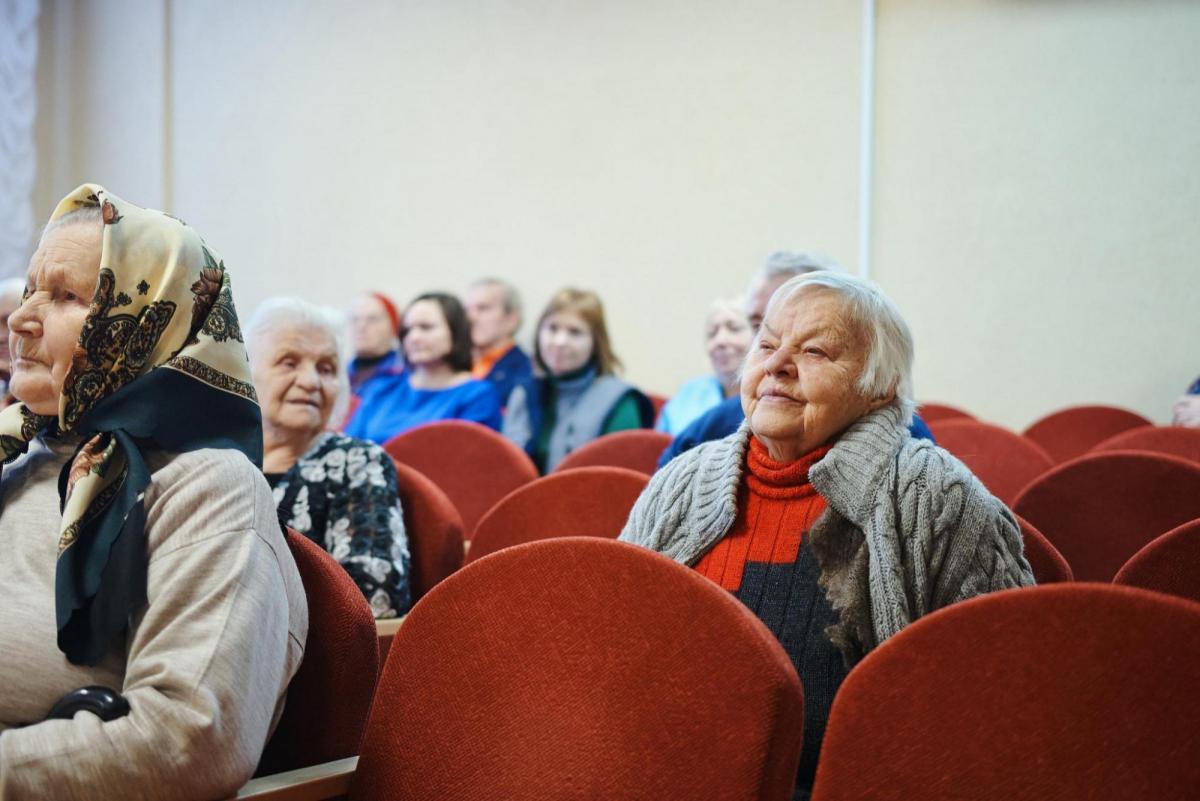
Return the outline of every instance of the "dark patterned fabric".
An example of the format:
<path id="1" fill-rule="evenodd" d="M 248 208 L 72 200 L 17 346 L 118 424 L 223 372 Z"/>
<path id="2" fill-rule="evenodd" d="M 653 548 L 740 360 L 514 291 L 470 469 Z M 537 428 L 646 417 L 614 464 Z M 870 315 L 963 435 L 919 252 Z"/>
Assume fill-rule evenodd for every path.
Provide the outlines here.
<path id="1" fill-rule="evenodd" d="M 398 493 L 395 468 L 389 456 L 377 444 L 328 431 L 282 476 L 269 476 L 282 522 L 325 548 L 347 571 L 365 595 L 376 618 L 403 616 L 411 606 L 410 559 Z"/>

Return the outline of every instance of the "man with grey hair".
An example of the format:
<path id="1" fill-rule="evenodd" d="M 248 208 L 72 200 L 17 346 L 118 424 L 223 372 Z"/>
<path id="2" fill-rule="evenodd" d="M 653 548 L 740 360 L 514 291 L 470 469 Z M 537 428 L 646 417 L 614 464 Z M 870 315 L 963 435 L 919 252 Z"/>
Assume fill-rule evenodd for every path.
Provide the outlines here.
<path id="1" fill-rule="evenodd" d="M 511 284 L 498 278 L 489 277 L 474 281 L 466 292 L 464 306 L 470 324 L 473 350 L 473 377 L 489 381 L 495 388 L 503 409 L 514 387 L 532 377 L 531 359 L 516 345 L 514 337 L 521 324 L 521 307 L 519 294 Z"/>
<path id="2" fill-rule="evenodd" d="M 757 334 L 770 298 L 779 287 L 795 276 L 818 271 L 844 272 L 843 268 L 832 259 L 810 252 L 775 251 L 753 275 L 747 290 L 745 311 L 753 332 Z M 736 431 L 744 419 L 740 396 L 736 393 L 696 419 L 675 438 L 660 457 L 658 466 L 662 467 L 676 456 L 702 443 L 726 437 Z M 914 415 L 910 428 L 914 437 L 933 440 L 933 436 L 924 422 Z"/>

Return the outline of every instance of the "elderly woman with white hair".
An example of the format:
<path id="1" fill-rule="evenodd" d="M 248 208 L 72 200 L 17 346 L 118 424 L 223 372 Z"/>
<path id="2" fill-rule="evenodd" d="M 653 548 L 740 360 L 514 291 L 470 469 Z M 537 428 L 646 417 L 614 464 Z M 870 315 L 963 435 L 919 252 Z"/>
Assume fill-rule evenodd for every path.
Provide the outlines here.
<path id="1" fill-rule="evenodd" d="M 811 786 L 830 705 L 850 666 L 912 621 L 941 607 L 987 592 L 1034 583 L 1015 518 L 957 459 L 928 441 L 912 437 L 907 427 L 913 410 L 911 333 L 895 307 L 873 284 L 846 274 L 821 271 L 797 276 L 781 286 L 772 297 L 745 363 L 740 388 L 746 420 L 735 433 L 684 452 L 659 471 L 635 505 L 620 538 L 662 553 L 700 572 L 736 595 L 769 627 L 793 660 L 805 689 L 805 730 L 797 793 L 803 798 Z"/>
<path id="2" fill-rule="evenodd" d="M 676 436 L 696 419 L 726 399 L 736 396 L 739 390 L 739 370 L 754 334 L 740 298 L 722 298 L 713 302 L 705 318 L 704 341 L 713 372 L 686 382 L 662 408 L 655 426 L 657 430 Z"/>
<path id="3" fill-rule="evenodd" d="M 378 445 L 325 429 L 336 409 L 344 408 L 349 391 L 343 317 L 340 313 L 296 298 L 274 298 L 262 304 L 248 325 L 247 337 L 253 380 L 262 407 L 263 427 L 263 470 L 273 491 L 281 522 L 320 544 L 344 567 L 364 593 L 377 619 L 405 615 L 410 605 L 410 560 L 398 492 L 396 472 L 390 457 Z"/>

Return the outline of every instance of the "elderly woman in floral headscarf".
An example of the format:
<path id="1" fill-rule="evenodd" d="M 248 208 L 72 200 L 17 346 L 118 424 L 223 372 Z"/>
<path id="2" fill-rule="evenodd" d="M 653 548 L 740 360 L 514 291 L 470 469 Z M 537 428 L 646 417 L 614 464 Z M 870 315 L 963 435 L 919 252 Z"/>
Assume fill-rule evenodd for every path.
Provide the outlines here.
<path id="1" fill-rule="evenodd" d="M 83 185 L 59 204 L 30 263 L 23 302 L 10 318 L 15 404 L 0 412 L 0 451 L 5 463 L 0 480 L 0 585 L 5 588 L 0 634 L 0 799 L 85 798 L 196 799 L 228 796 L 252 774 L 303 652 L 308 620 L 303 588 L 279 526 L 270 490 L 258 469 L 262 450 L 260 418 L 225 265 L 193 229 L 161 212 L 141 209 L 93 185 Z M 73 714 L 59 702 L 79 687 L 106 686 L 111 704 Z"/>

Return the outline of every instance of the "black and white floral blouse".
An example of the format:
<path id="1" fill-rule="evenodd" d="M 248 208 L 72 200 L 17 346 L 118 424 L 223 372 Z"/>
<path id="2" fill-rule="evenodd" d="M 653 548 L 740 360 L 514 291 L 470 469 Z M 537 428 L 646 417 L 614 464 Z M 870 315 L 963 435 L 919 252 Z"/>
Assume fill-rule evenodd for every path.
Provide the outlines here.
<path id="1" fill-rule="evenodd" d="M 377 444 L 328 431 L 317 438 L 311 448 L 284 474 L 268 474 L 281 521 L 325 548 L 343 566 L 364 593 L 376 618 L 403 616 L 410 609 L 410 559 L 397 486 L 396 470 L 389 456 Z"/>

